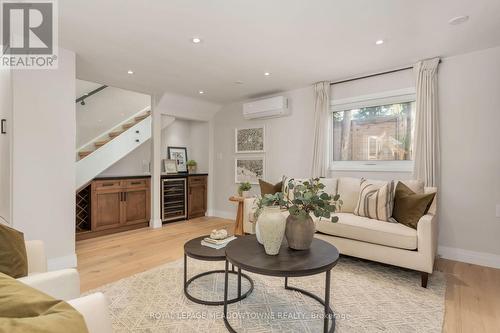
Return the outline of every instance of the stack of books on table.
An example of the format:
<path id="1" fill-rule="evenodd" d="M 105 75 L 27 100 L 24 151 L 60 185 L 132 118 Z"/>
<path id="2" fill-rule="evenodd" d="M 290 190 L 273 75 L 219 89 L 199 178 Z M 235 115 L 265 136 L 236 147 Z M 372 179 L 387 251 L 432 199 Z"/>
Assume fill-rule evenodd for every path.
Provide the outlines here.
<path id="1" fill-rule="evenodd" d="M 209 237 L 204 238 L 201 242 L 202 245 L 216 249 L 220 249 L 225 247 L 228 243 L 237 238 L 234 236 L 228 236 L 227 238 L 223 239 L 213 239 Z"/>

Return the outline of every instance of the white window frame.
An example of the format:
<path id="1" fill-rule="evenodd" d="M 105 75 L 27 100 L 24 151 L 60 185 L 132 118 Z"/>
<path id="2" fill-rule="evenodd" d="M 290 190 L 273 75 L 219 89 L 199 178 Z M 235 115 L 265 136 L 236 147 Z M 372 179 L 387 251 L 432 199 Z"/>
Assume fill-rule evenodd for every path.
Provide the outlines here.
<path id="1" fill-rule="evenodd" d="M 396 90 L 344 99 L 331 100 L 330 104 L 329 137 L 329 155 L 330 165 L 329 169 L 332 171 L 365 171 L 388 172 L 413 172 L 414 160 L 404 161 L 378 161 L 374 160 L 366 161 L 337 161 L 333 160 L 333 148 L 331 145 L 333 138 L 333 112 L 345 111 L 367 107 L 400 103 L 411 102 L 416 102 L 416 96 L 415 88 L 406 88 L 404 89 Z"/>

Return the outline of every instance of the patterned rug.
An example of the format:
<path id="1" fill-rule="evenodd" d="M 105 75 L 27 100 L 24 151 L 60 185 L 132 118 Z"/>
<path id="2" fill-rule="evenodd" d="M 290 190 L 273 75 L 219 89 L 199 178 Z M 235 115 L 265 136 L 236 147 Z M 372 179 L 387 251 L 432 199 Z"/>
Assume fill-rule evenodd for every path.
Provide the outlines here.
<path id="1" fill-rule="evenodd" d="M 331 288 L 331 304 L 336 316 L 336 332 L 441 332 L 444 312 L 445 277 L 442 273 L 436 272 L 430 277 L 427 290 L 420 287 L 420 274 L 413 271 L 347 257 L 342 257 L 332 271 Z M 110 311 L 115 332 L 227 332 L 222 319 L 222 306 L 206 306 L 194 303 L 185 297 L 183 291 L 183 261 L 179 260 L 121 280 L 88 292 L 102 291 L 110 301 Z M 249 297 L 240 302 L 229 305 L 229 320 L 237 332 L 322 332 L 323 318 L 323 308 L 319 303 L 300 293 L 284 289 L 284 279 L 247 273 L 255 282 L 255 289 Z M 224 274 L 211 274 L 191 283 L 190 290 L 193 296 L 209 300 L 221 300 L 223 295 Z M 323 298 L 324 294 L 325 273 L 315 276 L 289 279 L 289 285 L 308 290 Z M 188 258 L 188 277 L 209 270 L 224 268 L 224 262 L 204 262 Z M 230 276 L 230 288 L 229 297 L 235 297 L 236 277 Z M 243 278 L 242 289 L 244 293 L 249 285 Z"/>

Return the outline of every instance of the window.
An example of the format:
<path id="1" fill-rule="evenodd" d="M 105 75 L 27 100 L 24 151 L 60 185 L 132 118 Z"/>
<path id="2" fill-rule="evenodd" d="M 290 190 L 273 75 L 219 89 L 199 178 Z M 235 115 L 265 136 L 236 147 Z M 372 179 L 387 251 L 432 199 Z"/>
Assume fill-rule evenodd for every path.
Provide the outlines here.
<path id="1" fill-rule="evenodd" d="M 397 171 L 412 171 L 412 144 L 415 108 L 415 95 L 405 90 L 406 93 L 398 92 L 387 93 L 377 96 L 367 96 L 346 101 L 338 101 L 332 105 L 331 122 L 331 153 L 332 161 L 331 166 L 333 170 Z"/>

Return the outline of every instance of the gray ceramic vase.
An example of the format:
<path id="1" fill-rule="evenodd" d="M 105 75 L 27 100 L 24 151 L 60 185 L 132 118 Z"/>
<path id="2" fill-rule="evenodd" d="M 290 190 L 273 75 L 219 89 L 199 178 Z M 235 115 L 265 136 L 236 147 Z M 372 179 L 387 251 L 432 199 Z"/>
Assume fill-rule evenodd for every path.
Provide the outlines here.
<path id="1" fill-rule="evenodd" d="M 286 222 L 285 234 L 289 248 L 296 250 L 306 250 L 310 248 L 314 236 L 315 230 L 315 226 L 314 222 L 310 216 L 303 218 L 292 215 L 288 215 Z"/>

